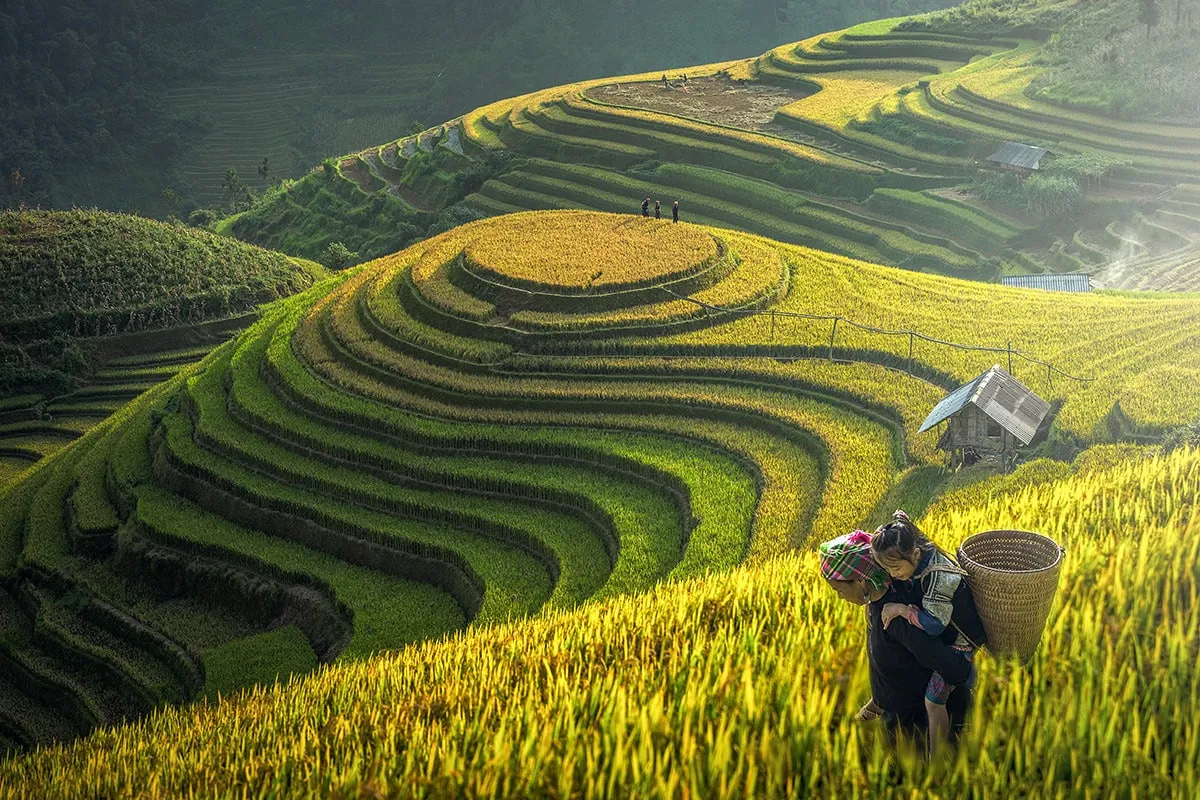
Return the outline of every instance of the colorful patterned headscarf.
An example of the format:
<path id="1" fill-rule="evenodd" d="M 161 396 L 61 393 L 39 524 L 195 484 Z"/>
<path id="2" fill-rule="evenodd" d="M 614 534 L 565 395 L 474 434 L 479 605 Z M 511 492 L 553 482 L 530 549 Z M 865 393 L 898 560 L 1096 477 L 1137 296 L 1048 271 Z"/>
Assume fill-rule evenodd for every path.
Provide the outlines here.
<path id="1" fill-rule="evenodd" d="M 821 571 L 824 579 L 834 581 L 846 581 L 863 580 L 871 590 L 879 590 L 884 588 L 889 579 L 888 573 L 879 566 L 871 554 L 871 536 L 860 529 L 819 545 Z"/>

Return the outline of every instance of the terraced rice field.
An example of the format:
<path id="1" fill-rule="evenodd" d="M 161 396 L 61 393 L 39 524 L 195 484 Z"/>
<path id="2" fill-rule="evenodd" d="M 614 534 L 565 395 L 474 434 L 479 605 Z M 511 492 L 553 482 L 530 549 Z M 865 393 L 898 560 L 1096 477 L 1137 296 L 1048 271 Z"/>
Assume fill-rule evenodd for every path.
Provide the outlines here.
<path id="1" fill-rule="evenodd" d="M 262 189 L 256 171 L 264 158 L 268 157 L 273 177 L 300 177 L 320 153 L 345 152 L 396 136 L 423 115 L 429 84 L 439 70 L 436 59 L 421 59 L 410 52 L 390 59 L 387 53 L 334 53 L 274 52 L 231 59 L 217 68 L 210 82 L 172 91 L 167 97 L 169 111 L 178 116 L 199 120 L 203 130 L 196 145 L 189 150 L 180 170 L 195 198 L 201 203 L 221 201 L 224 172 L 233 167 L 252 188 Z M 355 75 L 351 84 L 340 75 Z"/>
<path id="2" fill-rule="evenodd" d="M 0 728 L 12 746 L 68 737 L 193 696 L 226 694 L 247 684 L 521 618 L 553 614 L 676 581 L 770 560 L 853 527 L 883 505 L 908 470 L 938 461 L 931 434 L 915 436 L 916 427 L 943 392 L 991 364 L 997 356 L 931 340 L 990 346 L 1021 331 L 1021 350 L 1096 382 L 1051 380 L 1034 365 L 1014 369 L 1044 396 L 1065 403 L 1056 424 L 1084 441 L 1102 435 L 1115 398 L 1136 425 L 1177 424 L 1193 409 L 1164 407 L 1141 375 L 1170 381 L 1200 369 L 1188 341 L 1200 311 L 1192 299 L 1060 298 L 890 270 L 723 229 L 591 212 L 517 214 L 478 222 L 352 271 L 272 306 L 246 333 L 119 410 L 62 452 L 33 466 L 0 500 L 0 571 L 7 575 L 2 656 L 8 664 Z M 115 391 L 166 375 L 170 365 L 130 364 L 104 375 Z M 252 654 L 253 670 L 234 669 Z"/>
<path id="3" fill-rule="evenodd" d="M 844 45 L 821 49 L 820 70 L 803 78 L 799 62 L 777 76 L 769 68 L 788 47 L 753 62 L 714 65 L 689 71 L 690 84 L 669 89 L 651 74 L 568 86 L 485 107 L 463 119 L 464 133 L 477 147 L 505 147 L 536 159 L 520 172 L 503 176 L 466 200 L 479 213 L 503 213 L 514 209 L 579 208 L 626 210 L 647 194 L 670 202 L 679 198 L 687 219 L 723 224 L 878 262 L 986 279 L 1000 272 L 1022 272 L 1036 266 L 1014 255 L 985 262 L 982 254 L 956 240 L 956 227 L 918 229 L 858 205 L 875 191 L 888 186 L 913 190 L 953 184 L 963 166 L 927 165 L 917 171 L 842 134 L 881 97 L 953 62 L 895 64 L 891 54 L 909 44 L 851 38 L 847 33 Z M 966 58 L 998 47 L 957 44 L 942 46 L 941 56 Z M 735 174 L 771 184 L 758 190 L 729 191 Z M 686 164 L 705 164 L 681 187 L 673 170 Z M 524 174 L 554 170 L 553 183 Z M 667 162 L 658 170 L 639 169 L 642 162 Z M 775 97 L 776 108 L 767 110 L 758 100 Z M 815 39 L 793 49 L 813 49 L 823 40 Z M 763 83 L 763 79 L 783 85 L 779 90 Z M 938 50 L 937 42 L 919 45 Z"/>
<path id="4" fill-rule="evenodd" d="M 68 394 L 53 397 L 30 395 L 11 397 L 0 406 L 0 490 L 15 482 L 33 465 L 67 446 L 129 402 L 203 358 L 212 348 L 205 346 L 110 359 L 93 377 L 89 385 Z"/>
<path id="5" fill-rule="evenodd" d="M 1144 425 L 1174 425 L 1195 413 L 1195 403 L 1166 404 L 1156 386 L 1200 373 L 1194 337 L 1200 305 L 1193 297 L 1053 296 L 889 269 L 715 227 L 585 211 L 507 215 L 467 225 L 270 306 L 252 329 L 135 401 L 30 472 L 0 499 L 1 657 L 0 741 L 11 748 L 68 737 L 194 696 L 226 696 L 243 685 L 336 664 L 303 683 L 175 713 L 0 765 L 2 785 L 121 792 L 155 764 L 159 793 L 226 785 L 228 749 L 296 758 L 289 790 L 333 780 L 348 793 L 376 791 L 374 779 L 344 769 L 353 748 L 389 786 L 429 767 L 429 791 L 600 794 L 598 780 L 634 794 L 673 795 L 645 766 L 655 759 L 670 785 L 716 796 L 838 790 L 919 779 L 866 729 L 841 719 L 866 690 L 860 627 L 850 609 L 820 585 L 811 546 L 885 510 L 906 478 L 939 463 L 931 435 L 913 433 L 932 403 L 997 356 L 948 344 L 988 346 L 1024 331 L 1023 351 L 1096 381 L 1049 380 L 1018 362 L 1014 371 L 1062 407 L 1054 424 L 1084 442 L 1104 437 L 1114 400 Z M 1131 778 L 1153 788 L 1193 785 L 1194 620 L 1196 452 L 1162 456 L 1128 447 L 1093 449 L 1075 465 L 1032 463 L 1016 474 L 947 494 L 922 521 L 947 546 L 970 530 L 1009 524 L 1043 530 L 1069 545 L 1065 584 L 1031 672 L 983 657 L 980 708 L 956 767 L 932 766 L 939 785 L 1007 789 L 1035 779 L 1023 761 L 969 772 L 965 757 L 1001 762 L 1011 748 L 1054 768 L 1037 774 L 1039 787 L 1116 787 Z M 746 763 L 707 738 L 713 725 L 729 727 L 730 748 L 763 754 Z M 859 750 L 865 773 L 827 769 L 849 746 Z M 280 788 L 252 759 L 237 780 Z M 1110 736 L 1079 737 L 1079 726 L 1108 714 Z M 1067 745 L 1091 766 L 1080 773 L 1065 754 Z M 1119 690 L 1133 713 L 1111 714 Z M 486 749 L 493 760 L 457 771 Z M 331 766 L 310 757 L 318 739 Z"/>
<path id="6" fill-rule="evenodd" d="M 1108 288 L 1190 290 L 1196 279 L 1198 213 L 1191 204 L 1169 200 L 1171 188 L 1196 172 L 1200 132 L 1191 127 L 1118 122 L 1040 102 L 1023 91 L 1040 72 L 1037 41 L 894 30 L 895 21 L 880 21 L 779 48 L 758 59 L 688 69 L 690 84 L 664 86 L 655 73 L 558 87 L 484 107 L 462 118 L 465 138 L 479 148 L 511 150 L 532 160 L 466 199 L 481 214 L 552 208 L 631 209 L 647 194 L 670 202 L 679 198 L 686 218 L 730 226 L 877 262 L 986 280 L 1013 273 L 1079 271 L 1095 272 L 1098 285 Z M 1152 206 L 1136 246 L 1102 247 L 1106 225 L 1124 225 L 1134 206 L 1113 205 L 1110 220 L 1072 232 L 1051 221 L 1017 213 L 1015 225 L 966 190 L 955 208 L 933 197 L 978 175 L 980 161 L 1007 140 L 1048 145 L 1057 154 L 1097 153 L 1122 163 L 1104 185 L 1089 187 L 1096 196 Z M 700 167 L 772 184 L 749 198 L 729 190 L 729 178 L 696 180 L 679 187 L 674 170 Z M 826 206 L 819 220 L 795 212 L 804 202 Z"/>
<path id="7" fill-rule="evenodd" d="M 1051 104 L 1029 89 L 1043 72 L 1042 42 L 1017 35 L 985 37 L 897 27 L 901 20 L 881 20 L 776 48 L 760 57 L 672 71 L 668 86 L 657 72 L 567 84 L 490 104 L 427 132 L 349 154 L 330 175 L 311 176 L 287 192 L 288 204 L 237 221 L 236 234 L 270 246 L 283 246 L 285 230 L 339 229 L 348 241 L 362 227 L 363 249 L 381 253 L 379 234 L 361 221 L 388 218 L 396 229 L 458 200 L 475 216 L 545 209 L 633 210 L 648 195 L 668 208 L 678 198 L 685 220 L 719 224 L 878 263 L 988 282 L 1010 274 L 1087 271 L 1101 288 L 1184 291 L 1195 288 L 1200 247 L 1200 210 L 1180 193 L 1200 179 L 1200 130 L 1194 126 L 1118 121 Z M 1114 164 L 1103 179 L 1079 178 L 1083 191 L 1082 223 L 1035 213 L 1018 197 L 1013 208 L 985 200 L 975 183 L 997 173 L 984 162 L 1004 141 L 1047 146 L 1054 157 L 1099 156 Z M 511 166 L 465 198 L 449 196 L 446 183 L 430 194 L 403 180 L 405 164 L 415 153 L 444 150 L 463 154 L 449 170 L 476 169 L 484 152 L 501 151 L 516 157 Z"/>

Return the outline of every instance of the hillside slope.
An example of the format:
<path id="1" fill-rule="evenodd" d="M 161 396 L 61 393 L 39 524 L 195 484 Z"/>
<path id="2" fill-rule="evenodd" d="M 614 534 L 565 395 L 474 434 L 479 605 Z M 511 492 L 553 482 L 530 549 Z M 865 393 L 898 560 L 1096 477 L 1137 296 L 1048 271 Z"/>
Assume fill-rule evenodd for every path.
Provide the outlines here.
<path id="1" fill-rule="evenodd" d="M 0 280 L 6 288 L 0 306 L 0 486 L 32 463 L 63 446 L 127 401 L 196 360 L 233 331 L 250 323 L 244 317 L 263 303 L 296 293 L 325 274 L 324 269 L 213 234 L 138 218 L 95 211 L 51 212 L 0 212 Z"/>
<path id="2" fill-rule="evenodd" d="M 1163 401 L 1159 382 L 1195 380 L 1200 356 L 1190 342 L 1200 316 L 1195 297 L 1058 296 L 899 271 L 721 229 L 591 212 L 536 212 L 480 221 L 347 273 L 269 307 L 251 330 L 133 403 L 59 455 L 38 465 L 0 500 L 0 573 L 6 577 L 0 656 L 13 666 L 0 687 L 13 701 L 0 708 L 7 747 L 67 738 L 148 710 L 412 643 L 646 591 L 659 583 L 763 563 L 858 525 L 940 464 L 933 433 L 915 432 L 942 393 L 989 367 L 1012 341 L 1014 373 L 1061 407 L 1049 436 L 1081 447 L 1134 428 L 1149 434 L 1191 420 L 1200 410 L 1186 392 Z"/>
<path id="3" fill-rule="evenodd" d="M 249 311 L 259 304 L 295 293 L 312 284 L 314 276 L 285 256 L 195 230 L 129 216 L 95 212 L 28 212 L 0 212 L 0 279 L 7 288 L 0 311 L 0 337 L 8 341 L 29 341 L 61 334 L 86 337 L 136 332 L 219 318 Z"/>
<path id="4" fill-rule="evenodd" d="M 1001 4 L 978 0 L 945 13 L 869 23 L 777 48 L 759 58 L 670 71 L 666 85 L 659 71 L 566 85 L 487 105 L 437 128 L 326 162 L 325 167 L 261 202 L 227 226 L 237 237 L 313 258 L 336 239 L 369 257 L 470 219 L 524 209 L 581 208 L 609 211 L 633 211 L 647 195 L 669 206 L 678 199 L 686 219 L 732 227 L 879 263 L 987 281 L 1012 273 L 1088 273 L 1105 288 L 1193 291 L 1200 283 L 1200 127 L 1191 124 L 1120 120 L 1065 106 L 1063 93 L 1041 91 L 1054 76 L 1061 45 L 1053 32 L 1101 23 L 1072 2 Z M 1007 141 L 1047 148 L 1052 152 L 1029 181 L 987 164 L 988 157 Z"/>

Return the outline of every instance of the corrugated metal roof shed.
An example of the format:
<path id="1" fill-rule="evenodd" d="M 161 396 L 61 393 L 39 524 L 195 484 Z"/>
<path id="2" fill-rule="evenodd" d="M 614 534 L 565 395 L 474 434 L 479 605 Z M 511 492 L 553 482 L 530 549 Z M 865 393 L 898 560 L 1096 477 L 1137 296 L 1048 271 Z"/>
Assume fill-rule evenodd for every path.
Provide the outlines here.
<path id="1" fill-rule="evenodd" d="M 989 373 L 985 372 L 968 383 L 951 392 L 938 403 L 926 418 L 918 432 L 921 433 L 955 414 L 967 405 L 971 400 L 979 384 Z"/>
<path id="2" fill-rule="evenodd" d="M 988 157 L 986 161 L 1037 171 L 1040 167 L 1040 161 L 1049 151 L 1044 148 L 1012 142 L 1005 142 L 995 153 Z"/>
<path id="3" fill-rule="evenodd" d="M 969 404 L 974 405 L 1007 430 L 1024 444 L 1029 444 L 1049 411 L 1050 405 L 1004 369 L 997 365 L 952 392 L 937 404 L 925 420 L 918 432 L 923 432 L 957 413 Z"/>
<path id="4" fill-rule="evenodd" d="M 1091 290 L 1090 276 L 1084 274 L 1046 274 L 1038 275 L 1005 276 L 1001 278 L 1001 283 L 1005 286 L 1065 292 L 1087 292 Z"/>

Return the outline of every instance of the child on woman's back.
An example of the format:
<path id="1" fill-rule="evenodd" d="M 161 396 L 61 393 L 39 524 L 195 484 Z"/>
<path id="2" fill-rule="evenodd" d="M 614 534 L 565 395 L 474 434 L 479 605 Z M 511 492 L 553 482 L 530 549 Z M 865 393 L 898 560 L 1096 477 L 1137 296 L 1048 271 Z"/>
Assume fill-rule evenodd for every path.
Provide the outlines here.
<path id="1" fill-rule="evenodd" d="M 973 598 L 970 604 L 972 619 L 967 623 L 975 637 L 973 642 L 953 620 L 956 594 L 971 591 L 962 578 L 965 573 L 942 551 L 926 538 L 904 511 L 897 511 L 889 522 L 879 527 L 871 538 L 871 549 L 877 563 L 886 570 L 894 581 L 919 581 L 921 590 L 921 606 L 890 603 L 883 609 L 882 622 L 885 627 L 897 616 L 901 616 L 914 626 L 935 637 L 941 637 L 949 626 L 954 625 L 958 633 L 953 646 L 972 661 L 978 645 L 983 642 L 982 628 L 974 611 Z M 955 687 L 947 684 L 937 672 L 932 675 L 926 690 L 926 706 L 931 751 L 936 751 L 949 735 L 949 718 L 945 704 Z"/>

